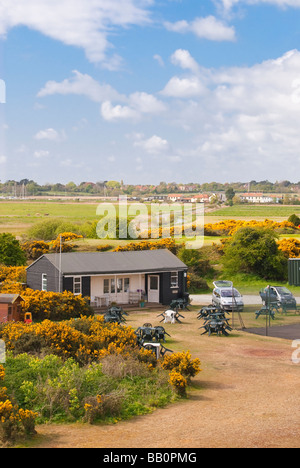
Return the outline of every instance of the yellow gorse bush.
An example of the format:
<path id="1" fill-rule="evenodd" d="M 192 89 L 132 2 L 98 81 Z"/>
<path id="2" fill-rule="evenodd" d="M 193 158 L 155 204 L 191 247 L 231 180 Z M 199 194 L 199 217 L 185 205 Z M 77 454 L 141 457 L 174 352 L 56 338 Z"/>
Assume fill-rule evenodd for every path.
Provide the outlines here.
<path id="1" fill-rule="evenodd" d="M 189 380 L 197 375 L 201 371 L 200 366 L 201 364 L 199 358 L 193 359 L 192 358 L 190 351 L 174 353 L 170 355 L 166 355 L 162 363 L 162 367 L 167 370 L 175 370 L 185 377 Z"/>
<path id="2" fill-rule="evenodd" d="M 72 358 L 81 364 L 86 364 L 90 362 L 94 362 L 110 354 L 126 354 L 131 350 L 136 347 L 136 336 L 132 327 L 121 327 L 117 324 L 113 323 L 108 324 L 104 323 L 103 317 L 96 318 L 88 317 L 81 317 L 78 322 L 76 320 L 57 322 L 46 320 L 40 323 L 28 325 L 23 323 L 8 323 L 3 326 L 0 333 L 0 338 L 5 341 L 7 350 L 22 352 L 20 343 L 28 342 L 30 338 L 35 338 L 34 343 L 39 339 L 40 347 L 48 350 L 52 353 L 64 359 Z M 87 333 L 75 328 L 80 321 L 81 330 L 90 329 Z M 27 334 L 28 340 L 23 339 Z"/>
<path id="3" fill-rule="evenodd" d="M 62 252 L 68 252 L 72 250 L 73 246 L 68 243 L 74 240 L 83 238 L 83 236 L 70 232 L 66 232 L 59 234 L 55 240 L 48 242 L 42 240 L 34 241 L 27 241 L 22 244 L 22 248 L 30 260 L 36 260 L 41 256 L 53 252 L 59 252 L 61 248 Z"/>
<path id="4" fill-rule="evenodd" d="M 278 244 L 279 250 L 281 250 L 284 254 L 286 258 L 299 258 L 300 256 L 300 241 L 297 239 L 291 238 L 287 238 L 279 241 Z"/>
<path id="5" fill-rule="evenodd" d="M 174 239 L 168 238 L 164 239 L 162 239 L 158 241 L 148 241 L 148 240 L 137 242 L 132 242 L 127 244 L 123 246 L 119 246 L 114 249 L 114 252 L 129 251 L 152 250 L 163 249 L 167 249 L 172 251 L 176 248 L 176 244 Z"/>
<path id="6" fill-rule="evenodd" d="M 169 375 L 169 382 L 176 392 L 177 393 L 181 396 L 186 396 L 187 379 L 179 372 L 174 369 L 173 369 Z"/>
<path id="7" fill-rule="evenodd" d="M 35 422 L 39 414 L 30 410 L 25 410 L 16 405 L 13 404 L 6 394 L 7 389 L 4 387 L 0 387 L 0 440 L 3 442 L 9 442 L 13 441 L 16 435 L 20 435 L 21 432 L 26 435 L 31 435 L 35 433 Z M 0 380 L 3 381 L 5 377 L 5 371 L 3 366 L 0 366 L 0 373 L 1 377 Z"/>
<path id="8" fill-rule="evenodd" d="M 293 232 L 299 232 L 300 229 L 290 222 L 286 221 L 281 222 L 277 222 L 270 220 L 266 219 L 265 221 L 259 221 L 253 220 L 249 221 L 239 220 L 226 220 L 215 223 L 211 223 L 205 224 L 205 235 L 223 235 L 232 236 L 238 230 L 243 227 L 250 227 L 267 228 L 277 230 L 289 230 Z"/>

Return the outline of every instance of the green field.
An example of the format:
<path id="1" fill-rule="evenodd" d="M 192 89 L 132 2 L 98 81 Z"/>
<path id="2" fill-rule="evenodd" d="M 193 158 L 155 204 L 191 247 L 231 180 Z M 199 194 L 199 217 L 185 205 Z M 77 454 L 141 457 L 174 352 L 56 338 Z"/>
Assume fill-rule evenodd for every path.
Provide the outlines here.
<path id="1" fill-rule="evenodd" d="M 96 212 L 99 202 L 88 200 L 75 201 L 71 202 L 53 200 L 33 201 L 26 200 L 10 201 L 4 200 L 0 202 L 0 232 L 10 232 L 17 236 L 24 235 L 31 226 L 44 220 L 55 219 L 59 219 L 70 222 L 82 224 L 86 222 L 92 222 L 100 218 Z M 254 219 L 258 220 L 271 219 L 277 221 L 281 221 L 285 220 L 293 213 L 300 215 L 300 206 L 266 206 L 244 205 L 235 205 L 237 206 L 223 208 L 213 211 L 208 211 L 205 217 L 205 223 L 214 223 L 221 220 L 232 219 L 250 220 Z M 213 237 L 205 237 L 205 245 L 215 242 L 219 242 L 219 238 Z M 116 204 L 116 212 L 118 208 Z"/>
<path id="2" fill-rule="evenodd" d="M 222 208 L 213 212 L 209 213 L 209 216 L 218 218 L 219 217 L 230 219 L 233 218 L 244 219 L 242 218 L 261 219 L 270 219 L 275 220 L 279 219 L 286 220 L 290 215 L 295 214 L 300 215 L 300 206 L 298 205 L 294 206 L 290 205 L 287 206 L 281 205 L 272 206 L 268 205 L 264 206 L 248 205 L 236 205 L 229 207 Z"/>

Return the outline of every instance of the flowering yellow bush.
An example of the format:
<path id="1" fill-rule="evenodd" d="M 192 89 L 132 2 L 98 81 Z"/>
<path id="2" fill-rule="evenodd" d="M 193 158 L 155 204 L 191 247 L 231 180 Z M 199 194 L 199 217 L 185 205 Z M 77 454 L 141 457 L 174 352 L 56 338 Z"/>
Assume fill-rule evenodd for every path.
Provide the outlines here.
<path id="1" fill-rule="evenodd" d="M 14 404 L 12 402 L 7 396 L 5 387 L 0 387 L 0 441 L 6 443 L 12 442 L 15 438 L 23 433 L 23 435 L 29 436 L 35 433 L 35 421 L 38 416 L 38 413 L 29 410 L 25 410 Z M 1 378 L 0 380 L 3 381 L 5 377 L 5 372 L 3 366 L 0 366 Z"/>
<path id="2" fill-rule="evenodd" d="M 26 267 L 20 266 L 22 267 L 8 267 L 1 265 L 0 268 L 0 281 L 1 285 L 0 289 L 2 293 L 13 293 L 20 294 L 24 290 L 23 285 L 26 281 Z"/>
<path id="3" fill-rule="evenodd" d="M 113 250 L 115 251 L 113 252 L 127 251 L 148 250 L 167 249 L 171 251 L 173 251 L 176 249 L 176 245 L 175 240 L 170 238 L 165 238 L 167 239 L 162 239 L 156 242 L 154 241 L 150 241 L 146 240 L 146 241 L 135 242 L 129 243 L 123 246 L 119 246 Z"/>
<path id="4" fill-rule="evenodd" d="M 179 372 L 174 369 L 170 372 L 169 378 L 169 382 L 171 385 L 180 396 L 186 396 L 187 379 Z"/>
<path id="5" fill-rule="evenodd" d="M 135 349 L 137 344 L 134 330 L 130 327 L 120 327 L 115 323 L 104 323 L 103 317 L 98 318 L 86 317 L 81 317 L 78 321 L 74 320 L 58 322 L 53 322 L 49 320 L 45 320 L 41 323 L 28 325 L 21 322 L 17 323 L 8 323 L 3 326 L 0 333 L 0 338 L 5 341 L 7 350 L 11 350 L 15 353 L 30 352 L 40 352 L 44 349 L 64 359 L 73 358 L 81 364 L 86 364 L 90 362 L 94 362 L 110 354 L 121 354 L 125 355 Z M 30 349 L 30 343 L 32 343 L 32 349 Z M 26 345 L 26 349 L 22 348 Z"/>
<path id="6" fill-rule="evenodd" d="M 44 241 L 40 240 L 38 241 L 30 241 L 24 242 L 21 246 L 29 260 L 35 260 L 39 258 L 41 256 L 49 253 L 50 245 L 50 244 Z"/>
<path id="7" fill-rule="evenodd" d="M 237 220 L 226 220 L 215 223 L 209 223 L 205 225 L 205 235 L 224 235 L 231 236 L 238 230 L 243 227 L 252 227 L 269 228 L 278 231 L 278 230 L 296 232 L 300 232 L 299 227 L 296 227 L 293 223 L 286 221 L 281 222 L 277 222 L 270 220 L 266 219 L 265 221 L 259 221 L 253 220 L 249 221 Z"/>
<path id="8" fill-rule="evenodd" d="M 55 240 L 48 242 L 42 240 L 34 241 L 27 241 L 22 244 L 22 248 L 26 254 L 29 260 L 36 260 L 41 256 L 53 252 L 59 252 L 61 247 L 62 252 L 68 252 L 72 250 L 73 246 L 69 242 L 74 240 L 83 238 L 84 236 L 69 232 L 65 232 L 60 234 L 59 234 Z"/>
<path id="9" fill-rule="evenodd" d="M 83 237 L 84 236 L 69 232 L 66 232 L 59 234 L 55 240 L 50 242 L 49 245 L 50 251 L 59 252 L 61 248 L 62 252 L 68 252 L 72 250 L 73 246 L 67 243 L 71 242 L 70 241 L 83 238 Z"/>
<path id="10" fill-rule="evenodd" d="M 281 250 L 284 254 L 286 258 L 299 258 L 300 256 L 300 240 L 292 238 L 287 238 L 279 241 L 278 244 L 279 250 Z"/>
<path id="11" fill-rule="evenodd" d="M 64 320 L 72 318 L 78 318 L 83 315 L 88 316 L 93 315 L 94 313 L 88 302 L 88 298 L 85 298 L 80 295 L 76 296 L 71 292 L 65 291 L 63 293 L 59 293 L 35 290 L 28 288 L 24 289 L 20 283 L 13 283 L 5 282 L 1 288 L 1 292 L 13 294 L 20 294 L 25 301 L 22 305 L 22 313 L 31 312 L 34 320 L 39 321 L 47 319 L 56 320 Z"/>
<path id="12" fill-rule="evenodd" d="M 190 381 L 191 378 L 196 376 L 201 371 L 200 366 L 201 364 L 199 358 L 192 359 L 190 351 L 186 351 L 188 352 L 183 352 L 175 353 L 166 356 L 161 364 L 164 369 L 173 371 L 175 370 L 185 377 Z"/>

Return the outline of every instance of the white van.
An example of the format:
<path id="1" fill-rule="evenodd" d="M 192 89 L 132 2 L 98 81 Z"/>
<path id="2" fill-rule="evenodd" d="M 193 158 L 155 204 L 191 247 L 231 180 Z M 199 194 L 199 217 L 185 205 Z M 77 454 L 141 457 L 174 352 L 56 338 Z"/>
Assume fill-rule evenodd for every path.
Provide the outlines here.
<path id="1" fill-rule="evenodd" d="M 223 310 L 228 311 L 243 311 L 244 307 L 244 302 L 242 296 L 237 289 L 233 287 L 233 283 L 230 281 L 217 281 L 213 283 L 215 287 L 213 292 L 212 303 L 213 305 L 218 307 Z"/>

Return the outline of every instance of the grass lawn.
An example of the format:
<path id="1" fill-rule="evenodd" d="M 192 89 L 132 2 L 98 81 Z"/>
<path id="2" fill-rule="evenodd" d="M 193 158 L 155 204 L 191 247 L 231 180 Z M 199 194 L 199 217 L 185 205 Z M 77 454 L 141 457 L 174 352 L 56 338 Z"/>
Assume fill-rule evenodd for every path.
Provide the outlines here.
<path id="1" fill-rule="evenodd" d="M 0 232 L 10 232 L 15 235 L 20 236 L 26 233 L 29 228 L 35 224 L 43 220 L 56 219 L 62 219 L 66 221 L 77 223 L 83 223 L 100 219 L 96 212 L 99 202 L 97 201 L 82 199 L 74 202 L 59 200 L 44 200 L 40 201 L 34 200 L 13 200 L 9 201 L 5 200 L 0 200 Z M 219 221 L 228 219 L 257 220 L 271 219 L 277 221 L 285 220 L 292 214 L 296 214 L 300 215 L 300 206 L 284 206 L 278 205 L 274 206 L 236 205 L 235 206 L 222 208 L 215 211 L 209 212 L 205 215 L 205 223 L 214 223 Z M 219 242 L 217 238 L 210 239 L 205 237 L 205 244 L 212 242 Z M 118 213 L 118 205 L 115 204 Z"/>
<path id="2" fill-rule="evenodd" d="M 217 217 L 236 218 L 241 219 L 245 218 L 258 219 L 287 219 L 290 215 L 295 214 L 300 215 L 300 205 L 291 206 L 293 205 L 284 206 L 286 205 L 268 205 L 264 206 L 256 205 L 246 205 L 235 205 L 231 207 L 225 207 L 209 213 L 209 217 Z"/>

